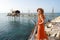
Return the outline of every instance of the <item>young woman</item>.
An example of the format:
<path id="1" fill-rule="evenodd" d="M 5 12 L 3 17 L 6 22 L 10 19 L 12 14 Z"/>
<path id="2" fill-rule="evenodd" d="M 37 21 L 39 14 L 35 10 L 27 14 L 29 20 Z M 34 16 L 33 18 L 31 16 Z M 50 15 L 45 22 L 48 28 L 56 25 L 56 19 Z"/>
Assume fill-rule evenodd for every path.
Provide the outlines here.
<path id="1" fill-rule="evenodd" d="M 45 21 L 44 10 L 42 8 L 38 8 L 37 10 L 38 16 L 38 24 L 37 35 L 37 39 L 40 40 L 44 40 L 44 39 L 48 40 L 48 38 L 45 32 L 44 27 L 44 19 Z"/>

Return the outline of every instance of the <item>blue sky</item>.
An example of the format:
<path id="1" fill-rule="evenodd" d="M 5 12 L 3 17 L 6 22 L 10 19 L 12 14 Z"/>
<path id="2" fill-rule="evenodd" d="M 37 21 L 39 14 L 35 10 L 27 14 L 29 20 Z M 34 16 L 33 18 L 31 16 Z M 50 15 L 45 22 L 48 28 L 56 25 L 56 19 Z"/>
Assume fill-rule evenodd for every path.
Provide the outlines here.
<path id="1" fill-rule="evenodd" d="M 60 0 L 0 0 L 0 12 L 7 12 L 11 10 L 18 9 L 22 12 L 23 9 L 23 12 L 28 12 L 29 9 L 31 12 L 36 12 L 36 9 L 39 8 L 43 8 L 45 12 L 49 12 L 50 13 L 53 7 L 55 11 L 56 12 L 60 12 Z"/>

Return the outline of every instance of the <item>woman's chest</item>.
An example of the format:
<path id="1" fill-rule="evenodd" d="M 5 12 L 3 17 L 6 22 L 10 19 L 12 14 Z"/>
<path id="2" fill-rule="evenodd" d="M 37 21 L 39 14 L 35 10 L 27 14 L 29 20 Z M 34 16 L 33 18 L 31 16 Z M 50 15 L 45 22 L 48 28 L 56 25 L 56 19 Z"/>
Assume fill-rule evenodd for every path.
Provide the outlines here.
<path id="1" fill-rule="evenodd" d="M 41 19 L 38 15 L 38 21 L 39 23 L 43 21 Z"/>

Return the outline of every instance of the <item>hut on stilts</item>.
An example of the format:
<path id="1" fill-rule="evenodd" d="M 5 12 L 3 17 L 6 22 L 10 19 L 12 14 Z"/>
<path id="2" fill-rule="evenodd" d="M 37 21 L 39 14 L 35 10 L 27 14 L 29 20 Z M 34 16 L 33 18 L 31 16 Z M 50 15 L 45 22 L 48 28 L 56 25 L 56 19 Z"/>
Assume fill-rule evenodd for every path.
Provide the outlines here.
<path id="1" fill-rule="evenodd" d="M 20 11 L 18 10 L 14 10 L 12 11 L 6 15 L 9 16 L 13 18 L 14 18 L 15 21 L 16 17 L 19 17 L 20 20 Z"/>

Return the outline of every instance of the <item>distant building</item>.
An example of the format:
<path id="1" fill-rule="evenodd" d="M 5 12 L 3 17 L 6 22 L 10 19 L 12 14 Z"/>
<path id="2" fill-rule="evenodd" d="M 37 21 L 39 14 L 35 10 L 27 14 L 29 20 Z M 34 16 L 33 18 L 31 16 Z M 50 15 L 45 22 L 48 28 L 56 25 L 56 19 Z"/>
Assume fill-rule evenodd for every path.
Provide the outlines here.
<path id="1" fill-rule="evenodd" d="M 20 16 L 20 11 L 18 10 L 14 10 L 10 13 L 8 13 L 8 16 Z"/>

